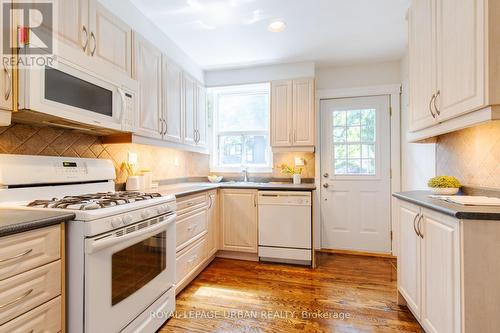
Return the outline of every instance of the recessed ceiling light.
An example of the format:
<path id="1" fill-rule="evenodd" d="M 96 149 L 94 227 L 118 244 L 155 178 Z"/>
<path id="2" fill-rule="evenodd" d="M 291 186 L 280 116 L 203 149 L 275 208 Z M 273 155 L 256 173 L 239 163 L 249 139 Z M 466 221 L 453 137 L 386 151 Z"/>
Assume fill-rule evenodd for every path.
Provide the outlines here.
<path id="1" fill-rule="evenodd" d="M 268 27 L 268 30 L 271 32 L 280 32 L 284 31 L 286 27 L 286 23 L 284 21 L 280 20 L 276 20 L 276 21 L 271 22 Z"/>

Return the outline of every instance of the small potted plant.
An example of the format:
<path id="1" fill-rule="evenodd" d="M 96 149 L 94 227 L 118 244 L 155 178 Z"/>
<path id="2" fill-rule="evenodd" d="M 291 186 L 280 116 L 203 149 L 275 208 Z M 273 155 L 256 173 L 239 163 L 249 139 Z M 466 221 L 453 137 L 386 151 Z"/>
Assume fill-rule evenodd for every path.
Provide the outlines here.
<path id="1" fill-rule="evenodd" d="M 293 184 L 296 185 L 300 185 L 301 183 L 301 174 L 304 168 L 300 167 L 291 167 L 286 164 L 283 164 L 279 166 L 281 170 L 281 173 L 292 177 L 293 179 Z"/>
<path id="2" fill-rule="evenodd" d="M 435 194 L 442 195 L 453 195 L 457 194 L 461 186 L 462 186 L 458 179 L 452 176 L 439 176 L 432 178 L 428 181 L 428 185 Z"/>

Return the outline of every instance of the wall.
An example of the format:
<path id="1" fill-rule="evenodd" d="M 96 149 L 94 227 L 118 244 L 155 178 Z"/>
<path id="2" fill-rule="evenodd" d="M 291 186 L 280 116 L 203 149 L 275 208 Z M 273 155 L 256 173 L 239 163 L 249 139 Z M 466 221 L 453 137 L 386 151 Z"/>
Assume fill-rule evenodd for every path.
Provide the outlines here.
<path id="1" fill-rule="evenodd" d="M 408 55 L 401 60 L 401 80 L 402 84 L 401 109 L 401 178 L 401 186 L 403 191 L 424 189 L 427 189 L 427 180 L 435 176 L 436 162 L 436 145 L 433 143 L 409 143 L 407 137 L 409 125 L 409 82 Z"/>
<path id="2" fill-rule="evenodd" d="M 205 72 L 205 82 L 206 86 L 211 87 L 244 84 L 266 82 L 277 80 L 283 80 L 288 79 L 314 77 L 315 74 L 314 63 L 306 62 L 304 63 L 298 63 L 282 64 L 232 69 L 214 70 Z"/>
<path id="3" fill-rule="evenodd" d="M 500 189 L 500 121 L 495 121 L 485 124 L 451 133 L 438 137 L 437 146 L 437 173 L 440 175 L 451 175 L 457 177 L 464 185 Z"/>
<path id="4" fill-rule="evenodd" d="M 125 182 L 125 176 L 120 170 L 121 163 L 128 160 L 128 152 L 134 152 L 138 154 L 138 169 L 148 169 L 152 171 L 154 180 L 160 180 L 189 177 L 207 176 L 209 166 L 209 159 L 208 155 L 186 152 L 165 148 L 132 144 L 103 144 L 101 138 L 63 129 L 48 127 L 38 127 L 21 124 L 14 124 L 8 127 L 0 127 L 0 153 L 12 154 L 58 156 L 111 159 L 117 170 L 117 182 Z"/>
<path id="5" fill-rule="evenodd" d="M 387 62 L 361 65 L 325 68 L 316 68 L 316 87 L 318 90 L 323 89 L 346 89 L 358 87 L 375 86 L 379 85 L 398 84 L 401 82 L 400 63 L 399 61 L 395 62 Z"/>
<path id="6" fill-rule="evenodd" d="M 203 83 L 204 77 L 202 69 L 181 49 L 151 21 L 144 15 L 128 0 L 98 0 L 106 7 L 130 26 L 131 26 L 133 30 L 138 32 L 154 44 L 168 56 L 172 60 L 183 68 L 187 72 Z"/>

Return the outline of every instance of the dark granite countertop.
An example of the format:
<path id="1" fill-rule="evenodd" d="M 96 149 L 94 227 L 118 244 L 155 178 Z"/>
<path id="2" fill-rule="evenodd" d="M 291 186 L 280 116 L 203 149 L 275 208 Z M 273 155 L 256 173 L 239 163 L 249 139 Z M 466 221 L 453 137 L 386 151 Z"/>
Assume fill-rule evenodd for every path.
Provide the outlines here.
<path id="1" fill-rule="evenodd" d="M 180 197 L 210 190 L 220 188 L 224 189 L 228 188 L 241 189 L 274 190 L 283 191 L 311 191 L 317 189 L 314 183 L 304 183 L 300 185 L 294 185 L 291 183 L 254 183 L 250 182 L 246 183 L 240 182 L 230 182 L 212 183 L 204 182 L 192 183 L 186 182 L 188 183 L 181 183 L 161 186 L 157 189 L 152 190 L 164 195 L 175 195 L 176 197 Z"/>
<path id="2" fill-rule="evenodd" d="M 426 208 L 431 209 L 450 216 L 463 220 L 496 220 L 500 221 L 500 207 L 494 206 L 467 206 L 448 202 L 435 198 L 428 197 L 433 193 L 429 191 L 410 191 L 395 193 L 392 195 L 397 198 Z"/>
<path id="3" fill-rule="evenodd" d="M 75 218 L 75 214 L 70 213 L 47 211 L 38 211 L 18 209 L 0 209 L 0 237 L 14 234 L 54 225 L 69 221 Z"/>

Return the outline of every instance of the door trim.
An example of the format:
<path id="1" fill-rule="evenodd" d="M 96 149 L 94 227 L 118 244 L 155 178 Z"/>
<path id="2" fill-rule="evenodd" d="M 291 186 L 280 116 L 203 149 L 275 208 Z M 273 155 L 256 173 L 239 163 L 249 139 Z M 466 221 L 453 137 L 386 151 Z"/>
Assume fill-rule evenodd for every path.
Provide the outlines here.
<path id="1" fill-rule="evenodd" d="M 321 207 L 322 201 L 320 200 L 321 184 L 321 119 L 320 115 L 321 111 L 320 106 L 321 100 L 344 98 L 369 97 L 384 95 L 389 96 L 391 112 L 391 131 L 390 135 L 391 147 L 390 149 L 391 153 L 390 161 L 391 169 L 391 193 L 402 191 L 401 190 L 401 98 L 402 87 L 399 83 L 394 85 L 384 85 L 342 89 L 325 89 L 316 91 L 316 132 L 315 183 L 318 190 L 314 192 L 315 202 L 319 202 L 318 213 L 314 217 L 315 232 L 314 239 L 314 247 L 317 251 L 321 249 Z M 397 256 L 398 243 L 397 243 L 399 234 L 398 229 L 396 198 L 391 197 L 391 221 L 392 231 L 391 252 L 393 256 Z"/>

